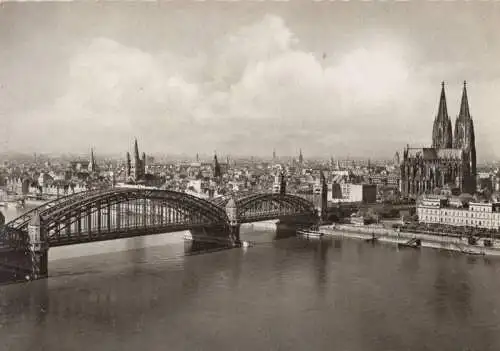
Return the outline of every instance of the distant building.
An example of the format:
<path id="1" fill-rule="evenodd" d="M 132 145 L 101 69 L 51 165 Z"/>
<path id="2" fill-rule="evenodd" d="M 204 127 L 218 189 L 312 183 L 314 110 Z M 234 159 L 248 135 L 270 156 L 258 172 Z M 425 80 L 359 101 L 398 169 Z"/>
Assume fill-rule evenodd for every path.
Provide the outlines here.
<path id="1" fill-rule="evenodd" d="M 360 202 L 369 204 L 376 202 L 377 194 L 377 186 L 374 184 L 363 184 L 343 183 L 338 184 L 332 184 L 332 201 L 337 202 Z M 340 194 L 339 191 L 339 187 L 340 189 Z"/>
<path id="2" fill-rule="evenodd" d="M 38 178 L 38 185 L 42 187 L 47 186 L 53 179 L 49 174 L 42 172 Z"/>
<path id="3" fill-rule="evenodd" d="M 70 167 L 73 172 L 81 172 L 88 169 L 89 167 L 89 161 L 71 161 L 70 163 Z"/>
<path id="4" fill-rule="evenodd" d="M 286 181 L 284 173 L 281 171 L 275 175 L 275 177 L 272 190 L 273 193 L 284 194 L 286 193 Z"/>
<path id="5" fill-rule="evenodd" d="M 329 184 L 328 199 L 328 201 L 334 201 L 334 199 L 340 199 L 342 198 L 342 194 L 341 185 L 338 183 L 331 183 L 333 184 Z"/>

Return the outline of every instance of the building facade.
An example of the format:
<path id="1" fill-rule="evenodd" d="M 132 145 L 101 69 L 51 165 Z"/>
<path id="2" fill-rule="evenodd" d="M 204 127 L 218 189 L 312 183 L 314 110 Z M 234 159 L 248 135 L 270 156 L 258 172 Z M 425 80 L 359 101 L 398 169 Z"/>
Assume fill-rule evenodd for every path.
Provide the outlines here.
<path id="1" fill-rule="evenodd" d="M 377 193 L 377 186 L 374 184 L 364 184 L 342 183 L 338 184 L 334 183 L 332 186 L 332 202 L 359 202 L 368 204 L 372 203 L 376 203 Z"/>
<path id="2" fill-rule="evenodd" d="M 465 205 L 457 204 L 453 205 L 448 199 L 442 198 L 423 198 L 417 205 L 417 214 L 420 223 L 445 225 L 466 227 L 473 227 L 498 230 L 500 227 L 500 203 L 482 202 L 471 202 Z"/>
<path id="3" fill-rule="evenodd" d="M 455 122 L 454 137 L 452 130 L 451 121 L 448 115 L 444 85 L 442 87 L 438 110 L 433 126 L 432 139 L 432 147 L 424 148 L 411 148 L 407 146 L 403 152 L 403 158 L 400 165 L 401 171 L 401 178 L 400 189 L 403 196 L 408 197 L 416 197 L 422 194 L 433 194 L 446 187 L 453 189 L 457 192 L 474 194 L 476 187 L 476 155 L 474 125 L 470 114 L 466 85 L 464 81 L 460 110 Z"/>

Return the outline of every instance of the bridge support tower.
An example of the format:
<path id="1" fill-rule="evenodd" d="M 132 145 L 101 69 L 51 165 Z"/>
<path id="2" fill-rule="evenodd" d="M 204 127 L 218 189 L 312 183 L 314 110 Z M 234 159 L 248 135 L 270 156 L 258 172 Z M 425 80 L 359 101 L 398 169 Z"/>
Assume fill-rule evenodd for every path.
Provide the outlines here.
<path id="1" fill-rule="evenodd" d="M 35 214 L 28 226 L 29 244 L 29 249 L 31 256 L 31 279 L 40 279 L 48 277 L 48 248 L 49 250 L 47 232 L 43 222 L 43 218 L 39 214 Z"/>
<path id="2" fill-rule="evenodd" d="M 238 211 L 235 200 L 232 197 L 228 202 L 225 209 L 229 220 L 229 237 L 231 241 L 234 245 L 241 245 L 240 236 L 240 227 L 241 225 L 238 220 Z"/>
<path id="3" fill-rule="evenodd" d="M 318 223 L 319 225 L 323 223 L 327 220 L 328 216 L 328 186 L 323 171 L 320 171 L 320 194 L 319 198 L 315 201 L 315 205 L 318 217 Z"/>

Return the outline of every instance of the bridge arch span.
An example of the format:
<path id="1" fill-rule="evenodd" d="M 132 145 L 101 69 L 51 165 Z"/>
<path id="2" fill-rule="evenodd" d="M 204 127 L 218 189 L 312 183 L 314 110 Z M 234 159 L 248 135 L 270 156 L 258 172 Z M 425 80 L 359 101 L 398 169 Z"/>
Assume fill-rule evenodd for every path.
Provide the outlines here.
<path id="1" fill-rule="evenodd" d="M 299 216 L 313 217 L 317 213 L 314 204 L 307 200 L 295 195 L 287 194 L 258 193 L 256 194 L 248 194 L 234 198 L 234 203 L 237 209 L 237 219 L 238 223 L 243 223 L 288 217 Z M 225 199 L 217 199 L 216 202 L 218 206 L 224 207 L 228 205 L 229 198 Z"/>
<path id="2" fill-rule="evenodd" d="M 228 222 L 226 213 L 224 209 L 210 202 L 188 194 L 167 190 L 124 188 L 115 188 L 106 190 L 87 192 L 78 196 L 70 196 L 50 206 L 45 205 L 9 223 L 7 228 L 26 233 L 31 218 L 38 213 L 41 217 L 50 247 L 92 241 L 98 241 L 197 228 L 214 227 L 226 227 Z"/>

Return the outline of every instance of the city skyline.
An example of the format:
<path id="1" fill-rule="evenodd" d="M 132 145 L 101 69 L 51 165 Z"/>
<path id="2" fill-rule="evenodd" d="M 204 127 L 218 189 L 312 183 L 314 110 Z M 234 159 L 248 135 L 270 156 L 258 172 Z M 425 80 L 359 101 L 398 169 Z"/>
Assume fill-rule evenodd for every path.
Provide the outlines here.
<path id="1" fill-rule="evenodd" d="M 407 3 L 370 5 L 366 3 L 314 3 L 301 1 L 282 6 L 274 3 L 125 3 L 2 3 L 0 13 L 1 62 L 0 73 L 1 147 L 4 152 L 83 153 L 92 146 L 106 154 L 125 154 L 135 135 L 147 154 L 191 155 L 216 150 L 222 154 L 269 157 L 275 148 L 278 155 L 297 155 L 301 147 L 306 157 L 365 158 L 388 158 L 408 144 L 418 146 L 430 144 L 429 127 L 437 113 L 441 80 L 445 82 L 450 117 L 453 121 L 459 112 L 462 82 L 467 79 L 471 114 L 476 124 L 478 160 L 500 158 L 495 132 L 499 125 L 494 116 L 500 105 L 494 94 L 500 86 L 500 72 L 493 62 L 500 52 L 500 45 L 495 40 L 495 25 L 500 17 L 500 4 L 466 3 Z"/>

